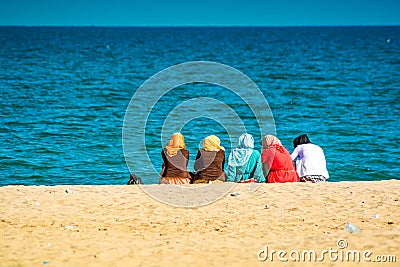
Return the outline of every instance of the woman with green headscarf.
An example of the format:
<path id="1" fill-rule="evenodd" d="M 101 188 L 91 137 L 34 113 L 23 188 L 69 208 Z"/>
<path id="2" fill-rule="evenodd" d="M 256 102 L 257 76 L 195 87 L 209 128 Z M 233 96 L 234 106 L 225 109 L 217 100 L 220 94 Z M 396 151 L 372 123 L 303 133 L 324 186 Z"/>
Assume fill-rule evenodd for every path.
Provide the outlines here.
<path id="1" fill-rule="evenodd" d="M 227 181 L 232 182 L 265 182 L 265 178 L 263 174 L 262 167 L 261 155 L 259 151 L 254 150 L 254 140 L 252 135 L 246 133 L 239 136 L 239 142 L 238 147 L 232 150 L 228 158 L 228 167 L 226 173 Z"/>

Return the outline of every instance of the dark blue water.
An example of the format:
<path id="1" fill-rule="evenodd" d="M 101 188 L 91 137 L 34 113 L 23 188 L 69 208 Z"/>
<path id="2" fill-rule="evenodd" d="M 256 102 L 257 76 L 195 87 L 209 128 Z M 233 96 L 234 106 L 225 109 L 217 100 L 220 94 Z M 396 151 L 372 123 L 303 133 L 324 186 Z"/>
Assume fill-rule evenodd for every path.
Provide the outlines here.
<path id="1" fill-rule="evenodd" d="M 123 153 L 121 137 L 125 111 L 134 92 L 149 77 L 169 66 L 189 61 L 215 61 L 234 67 L 249 76 L 260 88 L 270 104 L 276 124 L 277 135 L 288 149 L 292 151 L 292 139 L 301 133 L 308 133 L 312 141 L 324 149 L 332 181 L 400 179 L 400 132 L 399 128 L 400 100 L 400 27 L 238 28 L 45 28 L 0 27 L 0 185 L 16 184 L 37 185 L 72 184 L 125 184 L 129 176 Z M 157 130 L 161 127 L 164 117 L 156 115 L 170 111 L 177 102 L 200 96 L 216 98 L 233 104 L 257 139 L 259 134 L 248 112 L 248 107 L 223 88 L 210 87 L 201 89 L 195 85 L 186 85 L 184 90 L 178 88 L 166 95 L 151 117 L 146 144 L 153 163 L 159 168 L 161 164 L 160 150 L 162 146 Z M 198 143 L 206 134 L 217 134 L 225 145 L 229 139 L 223 127 L 212 120 L 200 119 L 187 125 L 183 129 L 193 161 Z M 157 177 L 146 177 L 145 183 L 157 182 Z M 144 159 L 138 158 L 136 165 Z"/>

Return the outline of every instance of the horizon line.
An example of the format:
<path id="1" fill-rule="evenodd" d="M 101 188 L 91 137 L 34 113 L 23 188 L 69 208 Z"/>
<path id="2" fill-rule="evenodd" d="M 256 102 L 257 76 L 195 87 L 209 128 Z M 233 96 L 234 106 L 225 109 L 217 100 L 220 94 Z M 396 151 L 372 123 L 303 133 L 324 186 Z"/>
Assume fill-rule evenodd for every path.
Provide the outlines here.
<path id="1" fill-rule="evenodd" d="M 8 24 L 1 25 L 0 23 L 0 27 L 23 27 L 27 28 L 40 27 L 58 27 L 95 28 L 199 28 L 203 27 L 228 28 L 238 27 L 249 28 L 278 28 L 301 27 L 399 27 L 400 24 L 337 24 L 307 25 L 247 25 L 235 25 L 231 24 L 223 25 L 192 25 L 188 24 L 184 25 L 76 25 L 72 24 L 64 25 L 43 25 L 39 24 L 35 25 L 27 25 L 23 24 L 19 25 L 12 24 Z"/>

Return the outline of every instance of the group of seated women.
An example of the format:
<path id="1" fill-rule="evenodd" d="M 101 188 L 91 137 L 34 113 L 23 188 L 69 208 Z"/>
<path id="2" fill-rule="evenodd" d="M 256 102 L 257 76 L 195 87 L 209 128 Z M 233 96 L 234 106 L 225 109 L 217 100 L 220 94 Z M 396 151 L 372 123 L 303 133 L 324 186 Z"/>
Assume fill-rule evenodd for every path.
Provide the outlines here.
<path id="1" fill-rule="evenodd" d="M 197 154 L 194 166 L 194 172 L 188 172 L 187 167 L 189 159 L 189 152 L 186 148 L 184 137 L 181 133 L 174 133 L 171 138 L 168 144 L 162 151 L 162 160 L 163 158 L 162 170 L 160 174 L 160 183 L 165 184 L 177 184 L 231 182 L 236 182 L 240 183 L 253 182 L 261 183 L 263 182 L 274 183 L 297 182 L 321 182 L 326 181 L 329 177 L 326 167 L 325 157 L 323 151 L 319 146 L 312 144 L 307 135 L 301 135 L 293 140 L 294 150 L 291 155 L 278 138 L 272 135 L 267 135 L 261 139 L 262 152 L 255 150 L 253 136 L 247 133 L 240 136 L 238 146 L 231 151 L 228 158 L 227 168 L 224 172 L 225 158 L 225 149 L 220 143 L 220 139 L 214 135 L 207 136 L 202 142 L 201 147 Z"/>

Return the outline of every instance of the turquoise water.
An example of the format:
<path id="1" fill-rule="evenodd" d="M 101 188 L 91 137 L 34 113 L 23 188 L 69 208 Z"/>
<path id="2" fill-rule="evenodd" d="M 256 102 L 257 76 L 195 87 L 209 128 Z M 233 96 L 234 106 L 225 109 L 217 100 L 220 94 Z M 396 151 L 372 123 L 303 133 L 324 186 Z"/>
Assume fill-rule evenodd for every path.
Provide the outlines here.
<path id="1" fill-rule="evenodd" d="M 399 179 L 400 141 L 399 119 L 400 111 L 400 27 L 361 27 L 251 28 L 124 28 L 34 27 L 30 28 L 0 27 L 0 91 L 1 95 L 0 132 L 0 185 L 16 184 L 35 185 L 76 184 L 126 184 L 129 174 L 124 157 L 121 138 L 124 115 L 130 100 L 137 88 L 151 76 L 169 66 L 189 61 L 215 61 L 234 67 L 250 77 L 259 87 L 268 101 L 275 119 L 277 135 L 291 152 L 293 138 L 302 133 L 308 133 L 312 141 L 324 149 L 332 181 Z M 153 164 L 160 170 L 162 145 L 159 134 L 165 115 L 179 103 L 195 97 L 212 97 L 229 104 L 240 114 L 249 132 L 259 139 L 259 132 L 253 116 L 244 102 L 224 88 L 193 84 L 176 88 L 164 96 L 151 113 L 146 136 L 146 145 Z M 209 119 L 199 119 L 186 124 L 183 130 L 193 162 L 199 141 L 208 134 L 218 134 L 229 153 L 229 138 L 223 126 Z M 145 183 L 154 183 L 158 178 L 145 176 Z M 140 165 L 143 159 L 138 157 L 135 164 Z M 201 113 L 201 107 L 192 107 Z"/>

